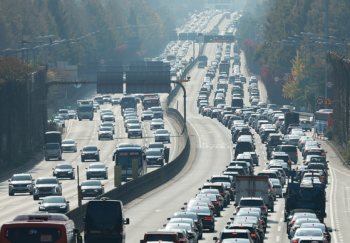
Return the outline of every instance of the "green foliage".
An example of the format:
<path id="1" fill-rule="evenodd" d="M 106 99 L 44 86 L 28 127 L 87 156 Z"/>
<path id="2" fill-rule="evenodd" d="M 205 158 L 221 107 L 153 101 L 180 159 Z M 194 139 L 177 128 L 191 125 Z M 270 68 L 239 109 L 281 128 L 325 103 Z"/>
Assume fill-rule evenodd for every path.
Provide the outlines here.
<path id="1" fill-rule="evenodd" d="M 333 128 L 330 128 L 329 130 L 328 128 L 325 134 L 326 137 L 330 140 L 334 139 L 333 138 Z"/>

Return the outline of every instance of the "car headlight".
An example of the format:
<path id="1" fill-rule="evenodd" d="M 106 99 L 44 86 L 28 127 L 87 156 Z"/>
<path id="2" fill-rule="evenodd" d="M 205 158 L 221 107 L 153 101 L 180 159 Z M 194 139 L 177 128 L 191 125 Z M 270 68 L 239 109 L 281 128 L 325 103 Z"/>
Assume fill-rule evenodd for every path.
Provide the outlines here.
<path id="1" fill-rule="evenodd" d="M 61 208 L 66 208 L 66 205 L 62 205 L 62 206 L 59 207 Z"/>
<path id="2" fill-rule="evenodd" d="M 70 173 L 72 173 L 72 171 L 67 172 Z"/>
<path id="3" fill-rule="evenodd" d="M 10 183 L 9 187 L 13 187 L 12 183 L 11 185 Z"/>
<path id="4" fill-rule="evenodd" d="M 86 192 L 84 191 L 86 190 L 82 190 L 82 193 Z"/>
<path id="5" fill-rule="evenodd" d="M 44 210 L 46 208 L 43 206 L 41 206 L 38 208 Z"/>
<path id="6" fill-rule="evenodd" d="M 98 152 L 96 152 L 95 155 L 98 155 Z"/>
<path id="7" fill-rule="evenodd" d="M 98 192 L 97 188 L 96 190 L 95 188 L 94 192 Z"/>
<path id="8" fill-rule="evenodd" d="M 33 185 L 29 184 L 28 183 L 27 187 L 31 187 Z"/>
<path id="9" fill-rule="evenodd" d="M 52 173 L 57 174 L 57 172 L 55 171 Z"/>

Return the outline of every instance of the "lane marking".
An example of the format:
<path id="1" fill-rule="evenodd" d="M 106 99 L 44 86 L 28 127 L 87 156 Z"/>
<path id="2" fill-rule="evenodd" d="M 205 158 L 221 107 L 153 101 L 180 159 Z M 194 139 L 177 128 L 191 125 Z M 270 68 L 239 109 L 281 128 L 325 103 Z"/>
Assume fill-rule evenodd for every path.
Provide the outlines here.
<path id="1" fill-rule="evenodd" d="M 330 207 L 331 221 L 332 229 L 335 229 L 334 219 L 333 212 L 333 189 L 335 185 L 334 184 L 333 168 L 330 166 L 331 179 L 331 183 L 330 200 Z M 335 233 L 334 235 L 332 231 L 333 239 L 336 243 L 337 243 L 337 238 Z"/>

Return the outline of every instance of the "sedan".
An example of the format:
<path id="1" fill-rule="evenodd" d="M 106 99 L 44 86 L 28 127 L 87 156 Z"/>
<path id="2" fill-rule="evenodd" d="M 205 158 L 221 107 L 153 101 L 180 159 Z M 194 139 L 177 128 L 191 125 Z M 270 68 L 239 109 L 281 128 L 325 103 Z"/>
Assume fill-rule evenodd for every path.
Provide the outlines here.
<path id="1" fill-rule="evenodd" d="M 81 161 L 83 162 L 87 159 L 96 159 L 94 160 L 98 161 L 100 160 L 99 153 L 100 150 L 95 146 L 86 146 L 82 149 L 84 150 L 80 150 L 81 152 Z"/>
<path id="2" fill-rule="evenodd" d="M 141 117 L 141 121 L 146 120 L 152 120 L 153 116 L 153 112 L 151 110 L 147 110 L 143 112 Z"/>
<path id="3" fill-rule="evenodd" d="M 103 127 L 98 130 L 98 140 L 105 139 L 113 140 L 113 130 L 109 127 Z"/>
<path id="4" fill-rule="evenodd" d="M 87 181 L 83 181 L 81 184 L 82 199 L 85 197 L 95 197 L 104 194 L 104 185 L 99 181 L 101 180 L 89 180 Z"/>
<path id="5" fill-rule="evenodd" d="M 159 142 L 168 141 L 166 142 L 170 143 L 170 132 L 168 130 L 164 129 L 158 129 L 155 134 L 155 142 Z"/>
<path id="6" fill-rule="evenodd" d="M 203 225 L 203 229 L 209 229 L 210 232 L 214 232 L 215 228 L 215 218 L 213 213 L 210 209 L 209 207 L 187 207 L 186 210 L 186 212 L 190 212 L 197 213 L 197 215 L 201 218 Z"/>
<path id="7" fill-rule="evenodd" d="M 111 112 L 107 112 L 102 115 L 102 120 L 101 118 L 102 122 L 108 121 L 111 121 L 115 122 L 115 117 L 113 113 Z"/>
<path id="8" fill-rule="evenodd" d="M 75 179 L 75 174 L 74 170 L 75 168 L 70 164 L 59 164 L 54 168 L 52 168 L 53 172 L 53 176 L 59 178 L 66 178 Z"/>
<path id="9" fill-rule="evenodd" d="M 164 166 L 164 159 L 162 151 L 158 149 L 150 149 L 146 151 L 146 155 L 147 165 L 157 165 Z"/>
<path id="10" fill-rule="evenodd" d="M 62 141 L 62 152 L 66 151 L 77 152 L 77 145 L 73 139 L 66 139 Z"/>
<path id="11" fill-rule="evenodd" d="M 88 181 L 91 178 L 101 178 L 108 179 L 108 167 L 104 167 L 106 166 L 102 163 L 98 163 L 94 164 L 90 164 L 88 168 L 86 168 L 86 177 Z"/>
<path id="12" fill-rule="evenodd" d="M 68 115 L 69 119 L 76 119 L 77 118 L 76 113 L 74 110 L 68 110 Z"/>
<path id="13" fill-rule="evenodd" d="M 51 196 L 50 197 L 46 197 L 43 201 L 38 203 L 40 205 L 39 207 L 39 211 L 42 211 L 50 213 L 68 213 L 70 210 L 69 201 L 65 201 L 67 200 L 62 196 Z"/>
<path id="14" fill-rule="evenodd" d="M 164 121 L 161 119 L 152 119 L 151 123 L 150 124 L 150 130 L 157 129 L 164 129 Z"/>
<path id="15" fill-rule="evenodd" d="M 165 227 L 166 230 L 177 229 L 182 229 L 186 230 L 189 234 L 189 239 L 193 240 L 190 242 L 194 243 L 198 243 L 199 233 L 198 231 L 196 232 L 194 227 L 192 225 L 185 223 L 168 223 Z"/>
<path id="16" fill-rule="evenodd" d="M 141 137 L 141 138 L 143 137 L 142 132 L 142 127 L 138 124 L 130 124 L 128 127 L 127 131 L 128 135 L 128 138 L 135 137 Z"/>
<path id="17" fill-rule="evenodd" d="M 104 122 L 106 123 L 102 123 L 100 126 L 100 128 L 107 127 L 111 129 L 113 133 L 114 134 L 115 134 L 115 130 L 114 126 L 116 126 L 114 124 L 109 122 Z"/>

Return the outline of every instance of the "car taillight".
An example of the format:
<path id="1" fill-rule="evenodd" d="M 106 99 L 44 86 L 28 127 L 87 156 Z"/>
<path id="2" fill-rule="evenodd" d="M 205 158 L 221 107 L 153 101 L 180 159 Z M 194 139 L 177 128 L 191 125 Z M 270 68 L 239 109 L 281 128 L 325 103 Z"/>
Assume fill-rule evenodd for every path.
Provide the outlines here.
<path id="1" fill-rule="evenodd" d="M 263 224 L 260 220 L 260 224 L 262 225 Z"/>
<path id="2" fill-rule="evenodd" d="M 205 112 L 206 112 L 206 110 L 202 111 Z"/>
<path id="3" fill-rule="evenodd" d="M 213 208 L 211 205 L 210 208 Z"/>
<path id="4" fill-rule="evenodd" d="M 218 197 L 218 199 L 222 199 L 222 197 Z"/>
<path id="5" fill-rule="evenodd" d="M 205 217 L 204 220 L 212 220 L 212 217 Z"/>
<path id="6" fill-rule="evenodd" d="M 300 240 L 294 240 L 291 242 L 296 243 L 300 242 L 298 241 Z"/>
<path id="7" fill-rule="evenodd" d="M 288 160 L 288 163 L 290 163 L 290 160 Z"/>
<path id="8" fill-rule="evenodd" d="M 280 122 L 276 123 L 279 124 L 280 124 Z"/>
<path id="9" fill-rule="evenodd" d="M 295 222 L 293 222 L 295 221 L 291 222 L 292 227 L 293 226 Z"/>
<path id="10" fill-rule="evenodd" d="M 325 177 L 323 176 L 322 176 L 323 178 Z"/>
<path id="11" fill-rule="evenodd" d="M 182 239 L 182 240 L 179 241 L 181 242 L 186 242 L 187 240 L 186 239 Z"/>
<path id="12" fill-rule="evenodd" d="M 230 188 L 230 192 L 233 192 L 232 188 L 231 190 Z"/>
<path id="13" fill-rule="evenodd" d="M 214 204 L 219 204 L 217 201 L 215 202 L 212 203 Z"/>
<path id="14" fill-rule="evenodd" d="M 224 195 L 226 193 L 221 193 L 219 194 Z"/>
<path id="15" fill-rule="evenodd" d="M 266 207 L 260 207 L 261 210 L 266 210 Z"/>
<path id="16" fill-rule="evenodd" d="M 325 156 L 325 153 L 323 153 L 320 155 Z"/>
<path id="17" fill-rule="evenodd" d="M 275 188 L 273 188 L 273 191 L 275 191 Z"/>
<path id="18" fill-rule="evenodd" d="M 298 152 L 296 152 L 296 156 L 298 156 Z"/>
<path id="19" fill-rule="evenodd" d="M 326 237 L 328 237 L 328 235 L 326 234 L 323 235 Z"/>
<path id="20" fill-rule="evenodd" d="M 237 209 L 237 211 L 242 207 L 237 206 L 239 207 L 235 208 Z"/>
<path id="21" fill-rule="evenodd" d="M 321 177 L 320 181 L 322 182 L 323 179 Z"/>
<path id="22" fill-rule="evenodd" d="M 306 143 L 301 143 L 303 145 Z"/>
<path id="23" fill-rule="evenodd" d="M 124 228 L 123 224 L 124 223 L 120 224 L 120 236 L 123 236 L 123 232 Z"/>

